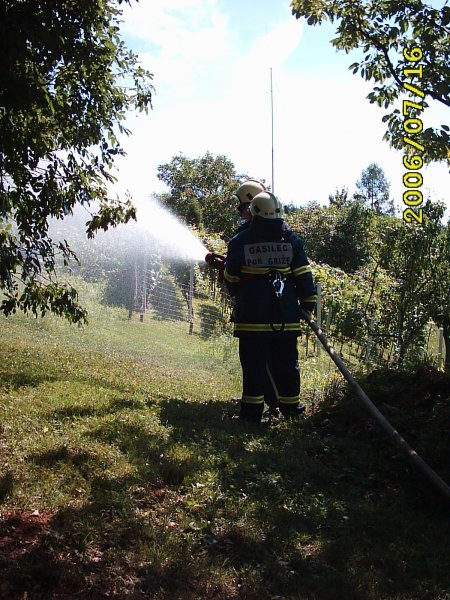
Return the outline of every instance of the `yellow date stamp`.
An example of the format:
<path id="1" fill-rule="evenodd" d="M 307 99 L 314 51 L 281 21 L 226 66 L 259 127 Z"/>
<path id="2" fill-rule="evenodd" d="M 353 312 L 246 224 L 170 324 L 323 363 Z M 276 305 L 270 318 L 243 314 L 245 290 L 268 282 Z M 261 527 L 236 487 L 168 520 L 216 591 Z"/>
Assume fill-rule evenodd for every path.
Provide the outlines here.
<path id="1" fill-rule="evenodd" d="M 403 220 L 408 223 L 414 222 L 423 224 L 423 208 L 419 205 L 423 204 L 423 194 L 421 190 L 423 183 L 423 177 L 420 171 L 423 165 L 423 157 L 424 147 L 415 137 L 423 131 L 423 121 L 416 116 L 424 109 L 423 101 L 426 94 L 420 86 L 420 81 L 423 76 L 423 63 L 419 62 L 423 59 L 423 51 L 419 46 L 403 49 L 403 56 L 411 65 L 404 66 L 403 73 L 404 79 L 403 88 L 415 96 L 414 101 L 407 99 L 403 100 L 402 104 L 404 143 L 409 147 L 403 157 L 403 165 L 407 170 L 403 175 L 403 184 L 406 188 L 403 194 L 403 202 L 406 207 L 403 212 Z M 419 84 L 414 80 L 419 79 Z M 407 77 L 412 81 L 406 81 Z"/>

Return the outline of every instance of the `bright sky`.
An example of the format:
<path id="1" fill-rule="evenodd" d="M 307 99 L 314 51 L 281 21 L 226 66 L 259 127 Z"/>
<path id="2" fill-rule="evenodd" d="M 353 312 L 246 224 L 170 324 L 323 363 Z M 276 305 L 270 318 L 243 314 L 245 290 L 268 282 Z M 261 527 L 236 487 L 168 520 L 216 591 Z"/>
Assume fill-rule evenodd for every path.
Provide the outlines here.
<path id="1" fill-rule="evenodd" d="M 235 163 L 237 171 L 271 183 L 271 114 L 270 69 L 273 77 L 274 131 L 274 191 L 284 203 L 305 204 L 312 199 L 326 205 L 329 194 L 346 185 L 352 193 L 363 169 L 373 162 L 378 163 L 386 173 L 396 205 L 402 206 L 403 177 L 402 153 L 391 150 L 382 137 L 385 129 L 381 119 L 386 111 L 372 105 L 364 98 L 372 89 L 359 75 L 353 75 L 347 67 L 358 58 L 334 50 L 329 42 L 334 32 L 334 25 L 312 27 L 292 17 L 289 0 L 169 0 L 142 0 L 125 8 L 122 32 L 128 47 L 138 54 L 143 65 L 153 73 L 156 92 L 150 115 L 130 116 L 127 123 L 133 134 L 123 142 L 128 156 L 119 163 L 119 189 L 128 189 L 137 200 L 168 190 L 157 178 L 157 167 L 181 152 L 189 158 L 197 158 L 209 151 L 214 154 L 224 154 Z M 441 164 L 422 169 L 424 197 L 429 190 L 435 199 L 445 200 L 450 209 L 450 177 L 447 165 Z M 448 110 L 430 108 L 422 114 L 424 127 L 449 123 Z"/>

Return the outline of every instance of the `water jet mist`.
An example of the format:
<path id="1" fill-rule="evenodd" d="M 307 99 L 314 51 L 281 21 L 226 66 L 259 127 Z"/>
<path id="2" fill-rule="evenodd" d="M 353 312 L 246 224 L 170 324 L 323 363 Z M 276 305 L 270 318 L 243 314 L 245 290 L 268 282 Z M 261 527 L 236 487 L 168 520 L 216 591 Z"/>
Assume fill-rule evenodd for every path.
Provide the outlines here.
<path id="1" fill-rule="evenodd" d="M 208 250 L 194 234 L 171 213 L 154 199 L 145 202 L 135 203 L 136 209 L 136 222 L 132 222 L 126 225 L 131 234 L 134 230 L 154 250 L 160 253 L 163 257 L 173 260 L 179 260 L 191 262 L 203 262 Z"/>
<path id="2" fill-rule="evenodd" d="M 126 256 L 147 254 L 157 256 L 170 262 L 178 262 L 195 263 L 204 262 L 208 250 L 189 228 L 168 210 L 155 200 L 133 202 L 136 208 L 136 221 L 132 220 L 125 224 L 120 224 L 105 231 L 99 230 L 92 239 L 88 240 L 85 234 L 87 221 L 89 217 L 85 207 L 77 206 L 71 216 L 67 216 L 63 222 L 53 219 L 50 224 L 51 234 L 56 239 L 67 238 L 70 245 L 83 261 L 84 255 L 90 256 L 93 252 L 99 259 L 100 256 L 119 259 Z"/>

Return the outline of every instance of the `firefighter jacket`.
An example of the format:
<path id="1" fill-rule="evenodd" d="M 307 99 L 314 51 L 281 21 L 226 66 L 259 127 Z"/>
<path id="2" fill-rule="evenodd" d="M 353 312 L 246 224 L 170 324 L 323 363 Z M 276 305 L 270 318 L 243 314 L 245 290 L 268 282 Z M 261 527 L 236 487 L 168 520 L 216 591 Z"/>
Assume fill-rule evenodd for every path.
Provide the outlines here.
<path id="1" fill-rule="evenodd" d="M 239 233 L 240 233 L 243 231 L 244 231 L 250 227 L 251 223 L 251 221 L 245 221 L 238 227 L 233 236 L 233 237 Z"/>
<path id="2" fill-rule="evenodd" d="M 233 316 L 235 337 L 246 335 L 300 335 L 300 321 L 299 306 L 309 311 L 313 310 L 317 299 L 315 286 L 310 266 L 303 247 L 303 241 L 286 227 L 282 219 L 264 219 L 256 215 L 248 228 L 234 236 L 229 242 L 224 277 L 229 292 L 235 299 L 235 307 Z"/>

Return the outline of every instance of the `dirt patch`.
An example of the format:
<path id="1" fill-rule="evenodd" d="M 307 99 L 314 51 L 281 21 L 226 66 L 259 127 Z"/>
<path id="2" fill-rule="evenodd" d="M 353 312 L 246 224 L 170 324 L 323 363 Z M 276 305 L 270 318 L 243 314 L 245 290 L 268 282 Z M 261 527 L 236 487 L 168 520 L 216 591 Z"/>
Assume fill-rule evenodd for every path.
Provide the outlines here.
<path id="1" fill-rule="evenodd" d="M 43 546 L 50 530 L 52 521 L 55 513 L 51 511 L 42 512 L 36 510 L 15 512 L 7 511 L 0 513 L 0 572 L 10 571 L 14 572 L 14 565 L 21 563 Z M 20 573 L 19 571 L 10 578 L 1 578 L 0 587 L 0 599 L 5 600 L 16 599 L 27 600 L 33 597 L 19 585 Z"/>
<path id="2" fill-rule="evenodd" d="M 42 512 L 37 511 L 11 512 L 7 512 L 1 513 L 0 522 L 0 556 L 6 557 L 10 560 L 14 560 L 29 552 L 33 547 L 41 543 L 50 530 L 50 524 L 54 516 L 54 512 Z"/>

